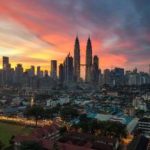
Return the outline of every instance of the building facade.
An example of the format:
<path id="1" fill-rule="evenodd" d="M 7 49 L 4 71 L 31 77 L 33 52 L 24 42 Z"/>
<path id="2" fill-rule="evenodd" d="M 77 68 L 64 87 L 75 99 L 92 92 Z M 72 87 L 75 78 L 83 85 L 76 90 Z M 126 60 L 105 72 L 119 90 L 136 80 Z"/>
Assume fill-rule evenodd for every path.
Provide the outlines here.
<path id="1" fill-rule="evenodd" d="M 74 79 L 75 81 L 79 81 L 80 79 L 80 45 L 78 37 L 76 37 L 74 48 Z"/>

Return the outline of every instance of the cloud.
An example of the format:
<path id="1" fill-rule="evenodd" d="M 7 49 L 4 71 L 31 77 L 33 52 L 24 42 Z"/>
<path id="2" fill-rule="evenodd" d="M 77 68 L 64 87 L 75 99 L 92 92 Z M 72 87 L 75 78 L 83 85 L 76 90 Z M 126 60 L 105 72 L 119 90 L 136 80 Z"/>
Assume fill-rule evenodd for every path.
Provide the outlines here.
<path id="1" fill-rule="evenodd" d="M 105 68 L 106 67 L 117 66 L 119 60 L 122 66 L 129 67 L 133 64 L 134 65 L 143 64 L 139 66 L 141 68 L 149 63 L 148 54 L 149 56 L 150 29 L 149 31 L 150 22 L 149 18 L 150 12 L 150 0 L 127 0 L 123 1 L 119 0 L 98 0 L 84 0 L 54 0 L 15 0 L 7 2 L 7 0 L 0 0 L 0 14 L 1 21 L 0 26 L 0 54 L 9 54 L 8 49 L 14 49 L 14 54 L 18 57 L 23 55 L 19 53 L 28 54 L 35 56 L 31 59 L 39 58 L 41 53 L 45 60 L 49 58 L 44 56 L 46 55 L 50 58 L 57 59 L 62 63 L 65 56 L 69 51 L 73 54 L 74 39 L 77 33 L 79 34 L 81 44 L 81 56 L 85 56 L 86 40 L 90 33 L 93 43 L 93 53 L 98 54 L 101 61 L 101 67 Z M 1 52 L 2 49 L 7 49 L 6 53 Z M 82 57 L 82 62 L 85 63 L 85 58 Z M 37 51 L 38 55 L 34 55 Z"/>

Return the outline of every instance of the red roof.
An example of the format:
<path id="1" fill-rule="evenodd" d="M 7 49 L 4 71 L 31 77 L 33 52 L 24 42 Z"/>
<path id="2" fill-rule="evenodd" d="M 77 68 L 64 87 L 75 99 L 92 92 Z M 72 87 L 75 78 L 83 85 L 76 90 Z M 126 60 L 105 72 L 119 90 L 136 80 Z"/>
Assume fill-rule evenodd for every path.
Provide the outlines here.
<path id="1" fill-rule="evenodd" d="M 91 148 L 83 147 L 79 146 L 66 143 L 58 143 L 58 148 L 59 146 L 61 150 L 93 150 Z"/>
<path id="2" fill-rule="evenodd" d="M 15 136 L 14 141 L 16 142 L 20 142 L 18 143 L 25 141 L 38 141 L 40 140 L 36 137 L 32 135 L 28 135 L 30 136 Z"/>

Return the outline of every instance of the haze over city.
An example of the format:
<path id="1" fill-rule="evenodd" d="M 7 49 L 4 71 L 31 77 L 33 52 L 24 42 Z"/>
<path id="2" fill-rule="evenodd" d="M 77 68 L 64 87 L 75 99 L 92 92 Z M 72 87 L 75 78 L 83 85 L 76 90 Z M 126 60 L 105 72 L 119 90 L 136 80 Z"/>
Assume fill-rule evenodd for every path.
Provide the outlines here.
<path id="1" fill-rule="evenodd" d="M 0 150 L 150 150 L 150 0 L 0 0 Z"/>
<path id="2" fill-rule="evenodd" d="M 99 56 L 100 62 L 100 68 L 124 67 L 126 69 L 132 69 L 136 67 L 141 71 L 145 71 L 148 72 L 148 68 L 150 52 L 150 29 L 149 31 L 150 22 L 148 18 L 150 11 L 149 7 L 150 1 L 148 0 L 140 1 L 142 0 L 128 0 L 122 1 L 118 0 L 114 1 L 99 0 L 101 1 L 93 0 L 86 0 L 86 2 L 79 0 L 74 1 L 72 0 L 54 0 L 56 1 L 48 0 L 15 0 L 7 2 L 6 0 L 0 0 L 0 56 L 9 56 L 14 67 L 18 63 L 22 63 L 25 68 L 29 68 L 31 64 L 36 66 L 39 65 L 44 69 L 49 69 L 50 61 L 52 59 L 58 60 L 58 63 L 62 63 L 64 59 L 69 52 L 73 55 L 74 45 L 74 41 L 77 33 L 80 41 L 81 53 L 81 63 L 85 62 L 86 43 L 89 36 L 90 36 L 92 41 L 93 53 Z"/>

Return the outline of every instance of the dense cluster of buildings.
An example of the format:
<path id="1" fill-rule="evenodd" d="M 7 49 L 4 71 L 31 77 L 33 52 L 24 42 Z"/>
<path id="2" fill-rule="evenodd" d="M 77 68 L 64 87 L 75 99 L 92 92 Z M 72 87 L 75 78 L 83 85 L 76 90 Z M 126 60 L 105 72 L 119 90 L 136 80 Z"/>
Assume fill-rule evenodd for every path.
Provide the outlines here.
<path id="1" fill-rule="evenodd" d="M 63 64 L 60 64 L 59 69 L 59 81 L 62 82 L 68 83 L 69 82 L 81 82 L 81 78 L 80 71 L 81 66 L 85 66 L 85 81 L 88 83 L 93 83 L 91 82 L 99 83 L 100 72 L 101 72 L 99 68 L 99 60 L 98 56 L 95 55 L 93 58 L 92 53 L 92 46 L 90 38 L 88 38 L 86 49 L 86 62 L 85 64 L 81 64 L 80 59 L 80 43 L 78 37 L 76 37 L 74 48 L 74 59 L 69 53 L 65 59 Z"/>
<path id="2" fill-rule="evenodd" d="M 9 61 L 9 57 L 3 57 L 3 67 L 0 71 L 0 85 L 5 86 L 19 86 L 23 87 L 42 88 L 46 88 L 50 86 L 48 85 L 54 85 L 59 82 L 62 83 L 66 84 L 75 83 L 82 83 L 83 81 L 81 77 L 81 67 L 84 66 L 85 68 L 85 83 L 87 83 L 97 85 L 102 85 L 106 84 L 110 86 L 131 85 L 138 85 L 149 84 L 150 82 L 150 75 L 147 73 L 142 72 L 138 72 L 136 68 L 132 71 L 125 71 L 123 68 L 105 69 L 103 73 L 102 73 L 100 68 L 99 67 L 99 59 L 97 55 L 96 54 L 93 58 L 92 51 L 92 46 L 90 38 L 89 37 L 87 41 L 86 52 L 86 60 L 85 64 L 81 64 L 80 57 L 80 43 L 78 38 L 77 36 L 75 40 L 74 51 L 74 59 L 69 53 L 65 59 L 63 63 L 59 64 L 59 68 L 56 60 L 51 60 L 51 65 L 50 72 L 49 74 L 48 70 L 43 71 L 39 65 L 36 69 L 34 65 L 30 67 L 32 68 L 24 70 L 22 64 L 17 64 L 16 68 L 12 68 L 10 63 Z"/>

